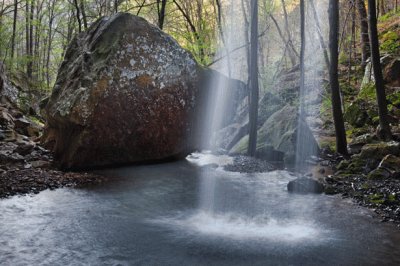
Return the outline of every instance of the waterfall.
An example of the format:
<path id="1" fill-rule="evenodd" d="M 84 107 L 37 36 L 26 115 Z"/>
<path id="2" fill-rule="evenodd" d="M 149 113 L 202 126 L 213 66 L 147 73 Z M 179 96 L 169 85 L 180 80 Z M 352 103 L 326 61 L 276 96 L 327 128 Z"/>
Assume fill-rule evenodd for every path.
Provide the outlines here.
<path id="1" fill-rule="evenodd" d="M 211 79 L 208 81 L 209 91 L 206 110 L 201 141 L 201 145 L 204 149 L 214 151 L 218 149 L 216 134 L 223 126 L 227 120 L 228 99 L 232 99 L 233 89 L 229 83 L 230 78 L 238 79 L 244 80 L 247 76 L 247 65 L 243 63 L 246 59 L 246 49 L 241 46 L 246 43 L 244 34 L 243 23 L 243 14 L 241 8 L 241 0 L 232 0 L 227 3 L 223 3 L 224 18 L 226 23 L 221 23 L 223 33 L 220 34 L 219 47 L 214 59 L 217 63 L 213 65 L 213 69 L 223 75 L 211 75 Z M 200 187 L 200 209 L 206 211 L 213 211 L 216 186 L 215 176 L 211 175 L 207 169 L 201 171 L 202 177 Z"/>
<path id="2" fill-rule="evenodd" d="M 314 121 L 319 118 L 320 105 L 322 101 L 323 85 L 322 79 L 326 68 L 324 59 L 323 48 L 320 41 L 320 36 L 326 40 L 327 24 L 323 18 L 327 16 L 328 4 L 326 0 L 320 1 L 313 1 L 315 8 L 315 12 L 310 2 L 306 2 L 305 29 L 306 40 L 305 47 L 305 86 L 300 89 L 299 98 L 299 118 L 297 130 L 296 155 L 295 164 L 295 170 L 299 172 L 306 171 L 307 161 L 312 155 L 317 155 L 318 152 L 311 143 L 313 141 L 306 132 L 310 130 L 308 126 L 312 129 Z M 317 24 L 315 16 L 317 16 L 319 22 Z"/>

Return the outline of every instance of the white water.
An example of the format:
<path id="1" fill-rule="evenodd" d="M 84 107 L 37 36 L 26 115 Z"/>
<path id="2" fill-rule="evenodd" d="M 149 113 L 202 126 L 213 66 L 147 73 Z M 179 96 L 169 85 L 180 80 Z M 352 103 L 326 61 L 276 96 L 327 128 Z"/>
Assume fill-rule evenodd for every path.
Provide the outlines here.
<path id="1" fill-rule="evenodd" d="M 320 228 L 315 224 L 308 221 L 294 220 L 283 221 L 262 216 L 249 217 L 247 216 L 240 216 L 235 213 L 216 214 L 211 212 L 201 211 L 187 217 L 175 216 L 177 217 L 167 217 L 152 221 L 154 222 L 174 227 L 178 230 L 185 230 L 187 233 L 212 237 L 217 238 L 222 238 L 234 240 L 242 240 L 246 241 L 253 240 L 261 241 L 294 243 L 302 241 L 323 241 L 323 235 L 329 232 Z"/>
<path id="2" fill-rule="evenodd" d="M 215 156 L 208 154 L 195 154 L 188 159 L 198 165 L 214 164 L 214 167 L 205 167 L 200 170 L 199 199 L 199 210 L 189 215 L 183 216 L 179 214 L 171 217 L 160 218 L 159 222 L 183 230 L 190 231 L 204 235 L 209 235 L 235 239 L 265 239 L 277 241 L 296 241 L 318 239 L 324 230 L 320 228 L 313 222 L 311 212 L 308 216 L 295 212 L 291 202 L 279 202 L 283 209 L 290 209 L 287 214 L 269 212 L 268 208 L 273 209 L 277 208 L 269 203 L 259 202 L 257 193 L 271 193 L 279 198 L 283 197 L 279 193 L 285 195 L 286 190 L 278 191 L 259 187 L 268 184 L 271 188 L 271 184 L 267 179 L 276 178 L 276 174 L 265 173 L 263 177 L 248 177 L 254 180 L 243 180 L 243 176 L 232 174 L 228 174 L 221 169 L 223 165 L 233 162 L 231 158 Z M 241 0 L 232 0 L 222 9 L 226 11 L 224 27 L 225 47 L 222 42 L 216 58 L 222 58 L 217 65 L 216 70 L 226 75 L 232 74 L 231 78 L 247 78 L 247 69 L 242 69 L 246 64 L 246 49 L 241 49 L 233 53 L 227 53 L 246 43 L 243 26 L 244 22 Z M 306 88 L 300 92 L 302 107 L 307 115 L 314 115 L 315 102 L 311 96 L 318 96 L 321 92 L 320 73 L 323 68 L 322 52 L 314 53 L 319 50 L 318 34 L 316 36 L 316 29 L 310 26 L 315 24 L 312 12 L 308 9 L 306 26 L 307 30 L 306 61 Z M 227 116 L 224 112 L 231 89 L 226 83 L 228 79 L 215 79 L 210 82 L 211 90 L 208 101 L 206 122 L 203 126 L 203 133 L 202 146 L 212 150 L 218 150 L 215 134 L 221 128 Z M 316 150 L 311 150 L 310 139 L 306 138 L 305 130 L 310 130 L 299 123 L 298 138 L 296 153 L 296 162 L 298 170 L 303 166 L 304 158 L 316 153 Z M 326 1 L 315 1 L 318 12 L 326 11 Z M 307 202 L 297 204 L 297 212 L 307 207 Z M 246 192 L 248 198 L 255 202 L 238 202 L 239 197 L 242 201 Z M 236 196 L 233 189 L 226 189 L 226 185 L 235 187 L 236 182 L 238 189 Z M 264 206 L 265 210 L 252 210 L 253 205 Z M 286 188 L 285 184 L 279 186 Z"/>

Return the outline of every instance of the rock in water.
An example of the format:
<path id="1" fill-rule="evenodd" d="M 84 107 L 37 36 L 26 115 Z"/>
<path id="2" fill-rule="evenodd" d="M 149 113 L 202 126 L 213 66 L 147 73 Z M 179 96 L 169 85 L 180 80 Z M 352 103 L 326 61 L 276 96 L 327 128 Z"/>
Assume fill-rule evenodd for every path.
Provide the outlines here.
<path id="1" fill-rule="evenodd" d="M 62 168 L 87 168 L 118 164 L 168 159 L 172 157 L 186 155 L 190 147 L 189 135 L 192 133 L 191 116 L 194 110 L 197 90 L 198 66 L 192 55 L 179 46 L 175 40 L 141 18 L 125 13 L 119 13 L 111 17 L 100 19 L 85 32 L 77 36 L 69 46 L 59 72 L 53 92 L 46 107 L 47 125 L 44 136 L 44 141 L 53 151 L 56 159 Z"/>
<path id="2" fill-rule="evenodd" d="M 299 178 L 289 182 L 287 186 L 288 191 L 292 193 L 304 194 L 313 193 L 317 194 L 325 192 L 324 191 L 324 186 L 320 183 L 317 181 L 313 179 L 305 177 L 300 177 L 302 178 Z"/>

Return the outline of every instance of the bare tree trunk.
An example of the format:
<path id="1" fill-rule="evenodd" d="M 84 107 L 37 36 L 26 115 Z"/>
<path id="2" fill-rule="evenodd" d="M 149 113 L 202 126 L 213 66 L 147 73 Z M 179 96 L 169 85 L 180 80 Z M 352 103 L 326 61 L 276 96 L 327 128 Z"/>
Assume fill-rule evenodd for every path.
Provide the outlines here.
<path id="1" fill-rule="evenodd" d="M 50 89 L 50 53 L 51 55 L 53 36 L 52 37 L 53 31 L 53 27 L 54 15 L 55 1 L 57 0 L 53 0 L 50 7 L 49 21 L 48 28 L 48 41 L 46 63 L 46 76 L 47 88 Z"/>
<path id="2" fill-rule="evenodd" d="M 190 31 L 192 32 L 199 48 L 199 53 L 200 61 L 204 62 L 203 61 L 205 58 L 205 53 L 203 45 L 203 41 L 195 25 L 189 15 L 176 0 L 173 0 L 173 2 L 181 13 L 185 19 L 189 26 Z"/>
<path id="3" fill-rule="evenodd" d="M 372 62 L 374 73 L 376 89 L 378 109 L 379 115 L 380 129 L 378 133 L 379 137 L 385 140 L 389 140 L 392 139 L 391 129 L 388 120 L 388 112 L 387 105 L 385 88 L 380 59 L 379 43 L 377 25 L 376 3 L 375 0 L 368 0 L 369 22 L 369 28 L 371 52 Z"/>
<path id="4" fill-rule="evenodd" d="M 290 45 L 292 42 L 291 34 L 289 28 L 288 17 L 285 0 L 281 0 L 282 7 L 284 15 L 284 22 L 285 20 L 284 27 L 286 32 L 287 38 L 286 42 L 285 40 L 284 42 Z M 287 49 L 292 66 L 295 66 L 296 62 L 296 58 L 295 54 L 296 54 L 295 48 L 291 44 L 290 49 Z M 279 24 L 275 23 L 277 27 L 277 25 Z"/>
<path id="5" fill-rule="evenodd" d="M 330 79 L 332 107 L 334 123 L 336 135 L 336 148 L 337 152 L 344 155 L 348 155 L 347 148 L 347 143 L 342 110 L 341 106 L 340 87 L 338 77 L 338 52 L 339 18 L 339 0 L 329 0 L 329 17 L 330 29 L 329 38 L 330 50 L 331 60 L 330 58 L 331 65 L 329 73 Z"/>
<path id="6" fill-rule="evenodd" d="M 244 1 L 246 0 L 241 0 L 241 7 L 243 15 L 244 21 L 244 36 L 246 51 L 247 66 L 248 74 L 247 84 L 248 90 L 248 103 L 250 106 L 250 75 L 251 77 L 250 70 L 250 48 L 249 31 L 249 27 L 250 27 L 246 11 L 246 7 Z"/>
<path id="7" fill-rule="evenodd" d="M 17 24 L 18 10 L 18 0 L 14 0 L 14 5 L 13 22 L 13 27 L 11 43 L 11 60 L 10 67 L 12 71 L 14 64 L 15 48 L 16 29 Z"/>
<path id="8" fill-rule="evenodd" d="M 31 0 L 30 2 L 29 21 L 29 45 L 28 43 L 29 49 L 28 48 L 29 53 L 29 57 L 28 61 L 27 74 L 29 78 L 32 78 L 33 70 L 33 32 L 34 26 L 33 28 L 34 12 L 34 0 Z"/>
<path id="9" fill-rule="evenodd" d="M 364 69 L 367 63 L 367 61 L 370 56 L 370 46 L 368 28 L 368 22 L 366 6 L 365 5 L 364 0 L 356 0 L 356 4 L 358 12 L 360 25 L 361 42 L 362 58 L 362 66 Z"/>
<path id="10" fill-rule="evenodd" d="M 305 4 L 304 0 L 300 0 L 300 25 L 301 38 L 300 59 L 300 92 L 304 92 L 305 88 L 305 47 L 306 43 L 305 34 Z M 305 114 L 304 110 L 303 97 L 302 98 L 300 94 L 300 114 L 302 118 L 303 118 Z"/>
<path id="11" fill-rule="evenodd" d="M 88 27 L 86 12 L 85 11 L 85 9 L 84 0 L 80 0 L 80 9 L 82 17 L 84 28 L 86 31 Z"/>
<path id="12" fill-rule="evenodd" d="M 25 11 L 25 42 L 26 48 L 25 46 L 26 63 L 27 61 L 26 68 L 26 72 L 28 75 L 29 71 L 29 66 L 30 54 L 29 47 L 30 49 L 29 42 L 29 31 L 30 27 L 29 26 L 30 22 L 29 17 L 29 2 L 30 1 L 26 0 Z"/>
<path id="13" fill-rule="evenodd" d="M 158 25 L 161 30 L 162 30 L 164 25 L 165 15 L 167 0 L 157 0 L 157 5 L 158 21 Z"/>
<path id="14" fill-rule="evenodd" d="M 249 140 L 248 153 L 251 157 L 256 155 L 257 136 L 258 110 L 259 87 L 258 80 L 258 0 L 251 0 L 251 52 L 250 63 L 251 75 L 250 80 L 251 98 L 249 110 Z"/>
<path id="15" fill-rule="evenodd" d="M 80 12 L 81 14 L 78 2 L 78 0 L 74 0 L 74 4 L 76 11 L 76 18 L 78 22 L 78 31 L 79 33 L 82 32 L 82 24 L 80 16 Z"/>

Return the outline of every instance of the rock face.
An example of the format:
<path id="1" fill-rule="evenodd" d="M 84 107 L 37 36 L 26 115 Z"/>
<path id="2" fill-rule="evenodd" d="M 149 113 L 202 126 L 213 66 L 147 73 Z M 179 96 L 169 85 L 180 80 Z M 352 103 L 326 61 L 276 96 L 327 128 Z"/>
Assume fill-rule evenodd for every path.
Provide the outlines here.
<path id="1" fill-rule="evenodd" d="M 1 102 L 6 103 L 4 102 L 16 103 L 17 99 L 18 93 L 17 89 L 12 86 L 6 76 L 6 73 L 5 68 L 2 62 L 0 60 L 0 98 Z"/>
<path id="2" fill-rule="evenodd" d="M 191 116 L 194 112 L 199 68 L 192 56 L 177 44 L 175 40 L 140 18 L 126 13 L 119 13 L 109 18 L 102 18 L 92 25 L 87 32 L 81 34 L 74 39 L 67 50 L 64 61 L 60 69 L 53 92 L 46 107 L 47 125 L 44 136 L 44 141 L 53 151 L 56 159 L 62 168 L 85 168 L 127 163 L 166 159 L 172 157 L 184 155 L 188 152 L 191 144 L 189 138 L 192 133 Z"/>

